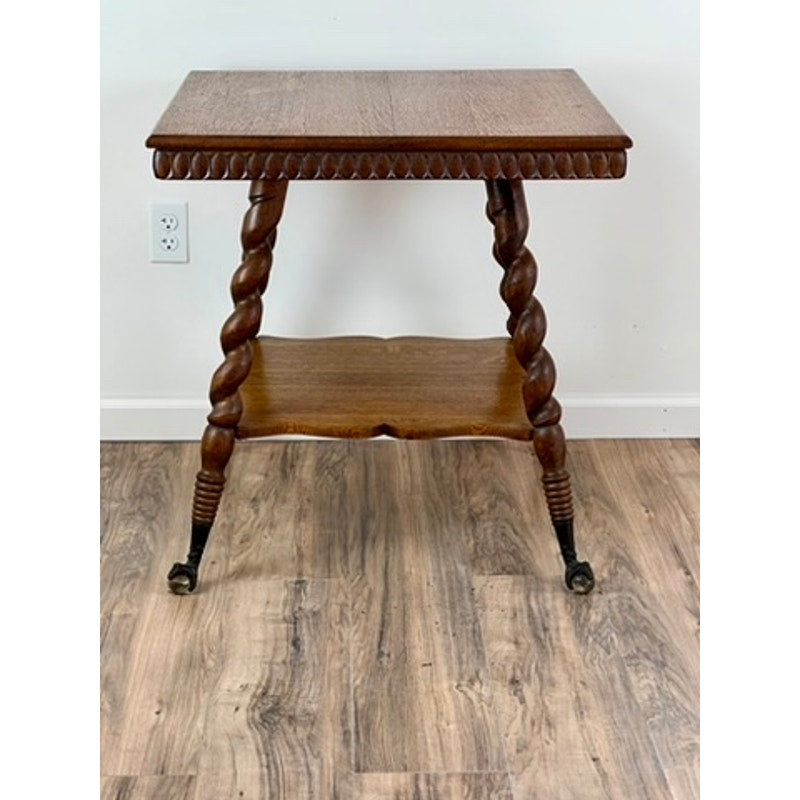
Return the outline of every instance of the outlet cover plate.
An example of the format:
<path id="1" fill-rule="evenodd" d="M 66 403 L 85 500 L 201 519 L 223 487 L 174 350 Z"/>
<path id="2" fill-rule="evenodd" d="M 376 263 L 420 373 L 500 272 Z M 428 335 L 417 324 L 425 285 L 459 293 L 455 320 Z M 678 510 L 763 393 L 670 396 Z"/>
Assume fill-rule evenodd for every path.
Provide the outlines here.
<path id="1" fill-rule="evenodd" d="M 175 203 L 153 202 L 150 206 L 150 261 L 156 263 L 187 263 L 189 259 L 189 245 L 187 212 L 186 203 Z"/>

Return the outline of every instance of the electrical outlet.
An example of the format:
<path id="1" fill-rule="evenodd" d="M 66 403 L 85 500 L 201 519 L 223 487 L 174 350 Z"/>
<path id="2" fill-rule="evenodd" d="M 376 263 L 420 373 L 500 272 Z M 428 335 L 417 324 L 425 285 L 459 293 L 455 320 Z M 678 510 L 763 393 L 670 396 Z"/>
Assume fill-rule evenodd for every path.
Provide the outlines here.
<path id="1" fill-rule="evenodd" d="M 174 213 L 164 213 L 158 215 L 158 223 L 161 228 L 166 231 L 174 231 L 178 226 L 178 218 Z"/>
<path id="2" fill-rule="evenodd" d="M 180 240 L 176 235 L 170 234 L 165 234 L 159 238 L 158 244 L 163 252 L 168 252 L 170 253 L 178 251 L 180 247 Z"/>
<path id="3" fill-rule="evenodd" d="M 150 208 L 151 252 L 150 262 L 188 263 L 188 235 L 187 212 L 185 203 L 151 203 Z"/>

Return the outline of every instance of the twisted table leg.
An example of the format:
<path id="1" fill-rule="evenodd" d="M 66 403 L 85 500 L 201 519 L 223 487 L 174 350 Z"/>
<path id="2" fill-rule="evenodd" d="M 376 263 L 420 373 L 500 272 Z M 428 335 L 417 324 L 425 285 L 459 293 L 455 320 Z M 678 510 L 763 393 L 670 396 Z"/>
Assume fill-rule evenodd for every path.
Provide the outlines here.
<path id="1" fill-rule="evenodd" d="M 222 328 L 220 340 L 225 359 L 212 376 L 210 392 L 211 410 L 201 444 L 201 468 L 196 477 L 193 502 L 190 547 L 186 563 L 175 563 L 167 576 L 170 590 L 180 594 L 193 591 L 196 586 L 199 566 L 219 504 L 225 481 L 224 472 L 233 450 L 237 427 L 243 410 L 239 388 L 249 373 L 252 362 L 251 340 L 259 333 L 262 314 L 262 296 L 267 287 L 278 225 L 284 205 L 287 182 L 252 181 L 249 196 L 250 206 L 244 217 L 241 238 L 243 253 L 242 262 L 233 275 L 230 289 L 235 308 Z"/>
<path id="2" fill-rule="evenodd" d="M 537 277 L 537 264 L 531 253 L 524 244 L 529 224 L 522 180 L 486 180 L 487 198 L 486 214 L 494 227 L 495 239 L 492 254 L 504 270 L 500 292 L 511 313 L 507 325 L 517 359 L 526 372 L 523 394 L 527 415 L 532 425 L 534 450 L 543 469 L 542 481 L 550 515 L 566 568 L 565 580 L 569 589 L 581 594 L 589 593 L 594 585 L 594 577 L 589 563 L 578 561 L 574 541 L 572 500 L 569 474 L 565 468 L 565 437 L 560 423 L 561 407 L 552 395 L 556 376 L 553 359 L 542 345 L 546 330 L 546 320 L 543 308 L 534 294 Z"/>

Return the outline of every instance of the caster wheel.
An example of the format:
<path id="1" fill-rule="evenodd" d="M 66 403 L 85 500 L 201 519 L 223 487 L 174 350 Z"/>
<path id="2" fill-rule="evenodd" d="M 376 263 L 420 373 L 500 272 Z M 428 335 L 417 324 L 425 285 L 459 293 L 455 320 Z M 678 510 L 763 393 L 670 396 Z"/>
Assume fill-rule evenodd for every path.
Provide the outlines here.
<path id="1" fill-rule="evenodd" d="M 590 593 L 594 587 L 595 583 L 593 572 L 588 562 L 575 562 L 566 571 L 565 581 L 568 588 L 576 594 L 584 595 Z"/>
<path id="2" fill-rule="evenodd" d="M 169 588 L 173 593 L 181 595 L 191 593 L 195 588 L 197 584 L 197 568 L 190 564 L 175 563 L 168 574 L 168 584 Z"/>

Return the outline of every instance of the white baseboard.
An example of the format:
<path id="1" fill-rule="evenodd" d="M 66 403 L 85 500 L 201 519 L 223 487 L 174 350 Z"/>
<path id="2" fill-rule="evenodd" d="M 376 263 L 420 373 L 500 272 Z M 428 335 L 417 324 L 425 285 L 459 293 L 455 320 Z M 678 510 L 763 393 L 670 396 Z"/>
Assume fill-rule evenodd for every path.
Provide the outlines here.
<path id="1" fill-rule="evenodd" d="M 558 398 L 565 410 L 562 422 L 568 438 L 696 438 L 700 436 L 700 398 L 694 395 L 651 396 L 647 395 L 597 396 L 566 396 Z M 100 431 L 102 440 L 181 440 L 196 441 L 202 434 L 210 407 L 206 399 L 115 398 L 100 400 Z"/>
<path id="2" fill-rule="evenodd" d="M 700 398 L 696 395 L 649 396 L 645 395 L 601 396 L 565 396 L 558 398 L 564 409 L 562 424 L 568 438 L 581 439 L 606 438 L 700 438 Z"/>

